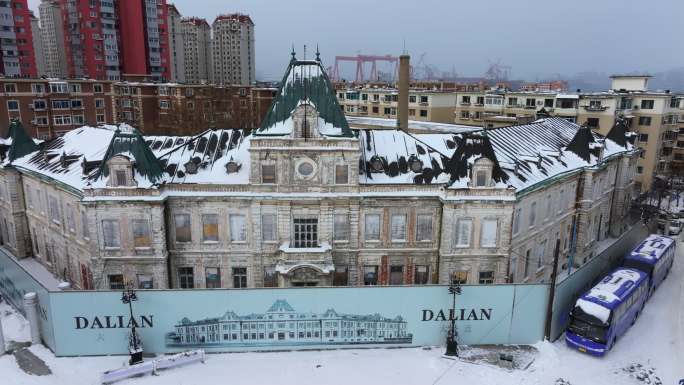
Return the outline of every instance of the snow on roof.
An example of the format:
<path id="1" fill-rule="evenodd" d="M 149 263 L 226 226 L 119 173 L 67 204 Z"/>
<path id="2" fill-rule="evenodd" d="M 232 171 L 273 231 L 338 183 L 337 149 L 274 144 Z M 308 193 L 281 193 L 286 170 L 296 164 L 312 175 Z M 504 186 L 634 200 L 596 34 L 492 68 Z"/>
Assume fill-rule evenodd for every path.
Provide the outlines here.
<path id="1" fill-rule="evenodd" d="M 63 135 L 44 142 L 39 150 L 14 161 L 13 165 L 18 168 L 44 175 L 82 192 L 89 182 L 89 177 L 94 175 L 102 161 L 117 127 L 109 125 L 99 127 L 91 127 L 85 126 L 68 132 Z"/>
<path id="2" fill-rule="evenodd" d="M 558 99 L 579 99 L 579 94 L 557 94 L 556 97 Z"/>
<path id="3" fill-rule="evenodd" d="M 342 137 L 353 137 L 354 133 L 350 130 L 341 108 L 337 100 L 334 87 L 329 80 L 318 60 L 298 60 L 293 56 L 281 84 L 280 89 L 273 101 L 267 114 L 255 135 L 274 136 L 288 135 L 294 131 L 292 115 L 296 108 L 302 104 L 314 106 L 319 116 L 318 129 L 323 136 Z"/>
<path id="4" fill-rule="evenodd" d="M 500 166 L 510 178 L 507 184 L 520 191 L 556 176 L 588 167 L 597 165 L 602 159 L 620 153 L 628 152 L 633 150 L 631 143 L 626 143 L 624 147 L 589 130 L 585 132 L 577 125 L 562 118 L 545 118 L 529 124 L 488 129 L 487 133 L 490 139 Z M 586 146 L 586 160 L 581 157 L 570 143 L 574 141 L 577 146 Z M 575 140 L 579 132 L 586 135 L 583 141 Z M 590 146 L 591 140 L 601 145 L 591 150 Z"/>
<path id="5" fill-rule="evenodd" d="M 643 259 L 654 262 L 660 259 L 665 251 L 674 243 L 674 239 L 668 237 L 655 234 L 651 234 L 633 251 L 629 254 L 631 258 Z"/>
<path id="6" fill-rule="evenodd" d="M 602 311 L 597 314 L 587 312 L 582 305 L 586 305 L 589 302 L 604 308 L 608 313 L 623 301 L 634 290 L 638 283 L 647 278 L 644 272 L 629 268 L 620 268 L 605 276 L 603 280 L 596 285 L 586 293 L 577 301 L 577 305 L 581 307 L 583 311 L 596 316 L 606 322 L 607 317 L 603 318 L 606 312 Z"/>
<path id="7" fill-rule="evenodd" d="M 408 125 L 408 130 L 425 131 L 425 133 L 453 133 L 472 132 L 481 130 L 481 127 L 464 125 L 409 120 Z M 392 129 L 397 127 L 397 123 L 396 119 L 369 117 L 346 116 L 347 121 L 352 129 L 362 129 L 383 128 Z"/>
<path id="8" fill-rule="evenodd" d="M 215 130 L 208 130 L 194 137 L 170 137 L 158 136 L 146 138 L 147 143 L 159 158 L 166 171 L 164 182 L 169 183 L 218 184 L 249 184 L 250 167 L 249 152 L 250 136 L 245 136 L 245 131 L 240 129 L 217 129 Z"/>

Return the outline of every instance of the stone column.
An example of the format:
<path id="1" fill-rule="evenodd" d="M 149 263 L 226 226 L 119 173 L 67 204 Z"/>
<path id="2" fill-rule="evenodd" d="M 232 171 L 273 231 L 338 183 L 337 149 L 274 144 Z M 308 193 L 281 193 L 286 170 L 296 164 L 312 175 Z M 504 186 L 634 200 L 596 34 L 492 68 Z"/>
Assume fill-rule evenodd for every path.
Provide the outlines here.
<path id="1" fill-rule="evenodd" d="M 31 292 L 24 294 L 24 308 L 26 313 L 26 317 L 29 323 L 30 327 L 31 340 L 32 344 L 40 344 L 41 340 L 39 323 L 38 310 L 38 298 L 36 293 Z"/>

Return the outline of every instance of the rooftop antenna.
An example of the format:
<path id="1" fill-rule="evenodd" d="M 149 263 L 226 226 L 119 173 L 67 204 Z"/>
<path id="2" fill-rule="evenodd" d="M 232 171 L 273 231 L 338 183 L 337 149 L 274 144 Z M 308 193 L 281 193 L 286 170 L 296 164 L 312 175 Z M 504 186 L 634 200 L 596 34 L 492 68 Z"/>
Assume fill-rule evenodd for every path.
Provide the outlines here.
<path id="1" fill-rule="evenodd" d="M 321 62 L 320 54 L 319 49 L 318 42 L 316 45 L 316 61 Z"/>
<path id="2" fill-rule="evenodd" d="M 306 44 L 304 44 L 303 51 L 304 60 L 306 60 Z"/>
<path id="3" fill-rule="evenodd" d="M 296 60 L 296 56 L 294 43 L 293 42 L 292 47 L 291 53 L 292 59 L 290 60 Z"/>

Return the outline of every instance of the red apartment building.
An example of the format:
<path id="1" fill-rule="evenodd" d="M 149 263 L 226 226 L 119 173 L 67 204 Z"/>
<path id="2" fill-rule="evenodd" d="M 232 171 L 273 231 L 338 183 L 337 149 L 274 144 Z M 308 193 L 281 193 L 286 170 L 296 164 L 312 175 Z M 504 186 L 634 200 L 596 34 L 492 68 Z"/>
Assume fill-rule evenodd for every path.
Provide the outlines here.
<path id="1" fill-rule="evenodd" d="M 59 0 L 64 24 L 65 37 L 64 48 L 67 52 L 68 77 L 87 77 L 100 80 L 119 80 L 123 74 L 143 74 L 150 75 L 157 79 L 167 79 L 170 75 L 168 40 L 168 32 L 165 22 L 168 13 L 166 0 L 112 0 L 102 1 L 80 0 Z"/>
<path id="2" fill-rule="evenodd" d="M 26 0 L 2 0 L 0 4 L 0 73 L 7 77 L 37 77 L 37 71 L 33 44 L 31 22 L 31 14 Z"/>
<path id="3" fill-rule="evenodd" d="M 117 10 L 119 18 L 121 69 L 122 74 L 141 74 L 150 75 L 155 79 L 170 79 L 170 57 L 168 43 L 168 29 L 166 22 L 168 15 L 168 9 L 166 0 L 128 0 L 118 2 Z"/>

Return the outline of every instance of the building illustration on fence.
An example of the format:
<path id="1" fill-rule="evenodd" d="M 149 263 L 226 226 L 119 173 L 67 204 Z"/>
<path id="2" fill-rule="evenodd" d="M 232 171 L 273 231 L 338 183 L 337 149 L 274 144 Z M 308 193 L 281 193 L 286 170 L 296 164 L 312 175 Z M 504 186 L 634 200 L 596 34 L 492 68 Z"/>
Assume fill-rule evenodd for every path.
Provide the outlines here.
<path id="1" fill-rule="evenodd" d="M 204 347 L 294 345 L 305 345 L 386 344 L 411 344 L 413 338 L 412 334 L 407 332 L 407 323 L 402 316 L 388 318 L 376 313 L 368 315 L 342 314 L 330 308 L 321 314 L 296 312 L 286 300 L 278 299 L 265 313 L 259 314 L 238 315 L 233 311 L 229 310 L 220 317 L 203 319 L 195 321 L 185 318 L 175 325 L 175 331 L 167 334 L 167 347 L 182 347 L 199 346 Z"/>

